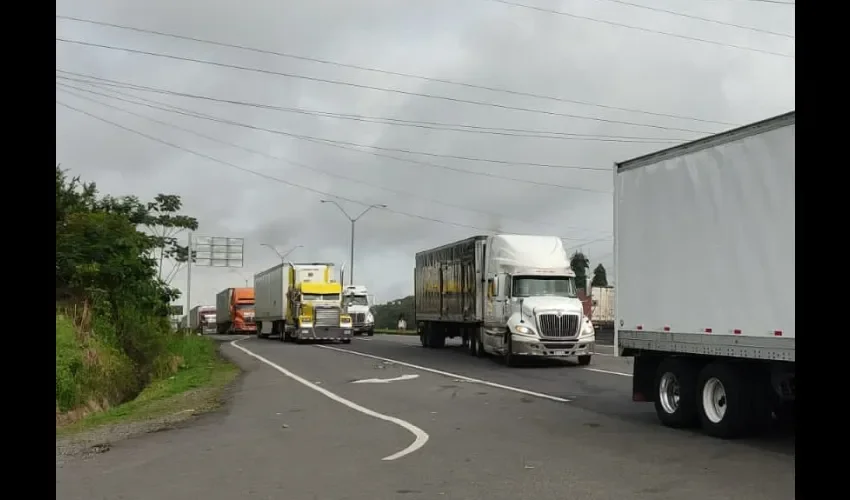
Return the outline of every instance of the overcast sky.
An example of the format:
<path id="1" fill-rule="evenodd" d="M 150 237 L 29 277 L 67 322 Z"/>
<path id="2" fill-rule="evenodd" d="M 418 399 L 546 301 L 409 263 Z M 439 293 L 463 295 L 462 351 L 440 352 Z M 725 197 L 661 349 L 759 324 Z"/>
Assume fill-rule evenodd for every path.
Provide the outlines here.
<path id="1" fill-rule="evenodd" d="M 490 231 L 564 236 L 566 247 L 583 249 L 592 261 L 612 269 L 612 163 L 691 139 L 795 109 L 795 66 L 794 55 L 795 7 L 751 0 L 632 0 L 637 4 L 719 21 L 714 23 L 604 0 L 515 0 L 522 4 L 640 28 L 634 29 L 486 0 L 147 0 L 57 0 L 57 14 L 394 72 L 556 98 L 546 99 L 345 67 L 57 18 L 57 38 L 256 68 L 252 71 L 56 41 L 56 66 L 65 78 L 57 80 L 56 101 L 115 123 L 110 124 L 56 104 L 57 162 L 111 194 L 151 198 L 161 192 L 181 195 L 186 213 L 200 219 L 198 235 L 245 237 L 246 266 L 239 270 L 193 269 L 192 304 L 212 303 L 218 289 L 250 283 L 253 274 L 280 261 L 262 242 L 284 251 L 298 244 L 290 259 L 348 262 L 350 224 L 337 208 L 320 200 L 336 200 L 353 216 L 372 203 L 389 207 L 370 211 L 356 225 L 355 282 L 368 286 L 379 302 L 412 294 L 413 256 L 417 251 Z M 124 130 L 114 124 L 169 142 L 182 150 Z M 105 79 L 148 88 L 106 87 Z M 172 283 L 185 291 L 186 272 L 179 272 Z M 219 120 L 186 116 L 187 109 Z M 501 163 L 452 158 L 448 156 L 493 160 Z M 355 116 L 345 120 L 327 113 Z"/>

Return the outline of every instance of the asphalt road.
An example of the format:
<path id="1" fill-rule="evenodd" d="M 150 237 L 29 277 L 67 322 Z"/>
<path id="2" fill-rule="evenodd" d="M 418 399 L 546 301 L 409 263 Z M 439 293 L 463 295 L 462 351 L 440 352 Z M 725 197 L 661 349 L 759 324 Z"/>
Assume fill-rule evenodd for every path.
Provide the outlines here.
<path id="1" fill-rule="evenodd" d="M 248 352 L 225 343 L 223 349 L 247 370 L 225 410 L 201 418 L 189 427 L 115 443 L 110 451 L 85 460 L 70 461 L 57 470 L 57 499 L 182 499 L 227 500 L 246 498 L 305 500 L 451 499 L 456 500 L 706 499 L 794 499 L 794 437 L 779 431 L 757 441 L 723 442 L 694 433 L 667 429 L 657 425 L 651 406 L 631 402 L 628 360 L 599 354 L 589 368 L 554 363 L 509 369 L 492 359 L 473 359 L 456 347 L 429 351 L 417 346 L 418 338 L 379 336 L 357 339 L 350 345 L 317 346 L 285 344 L 272 340 L 247 339 L 236 343 Z M 367 379 L 395 379 L 391 382 L 369 383 Z"/>

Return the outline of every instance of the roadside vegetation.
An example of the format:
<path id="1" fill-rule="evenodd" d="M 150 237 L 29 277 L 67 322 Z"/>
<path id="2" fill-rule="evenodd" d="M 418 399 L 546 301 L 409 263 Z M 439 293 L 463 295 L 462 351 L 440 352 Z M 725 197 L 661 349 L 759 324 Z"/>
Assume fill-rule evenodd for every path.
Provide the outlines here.
<path id="1" fill-rule="evenodd" d="M 214 341 L 174 331 L 169 319 L 171 302 L 180 295 L 162 279 L 163 264 L 167 261 L 178 263 L 186 261 L 187 249 L 177 244 L 176 233 L 182 229 L 197 229 L 197 220 L 179 214 L 182 205 L 178 196 L 160 194 L 152 202 L 142 202 L 135 197 L 115 197 L 99 194 L 95 185 L 71 178 L 57 164 L 56 171 L 56 411 L 57 433 L 125 420 L 144 418 L 186 409 L 201 410 L 216 398 L 216 392 L 235 376 L 237 368 L 219 358 Z"/>

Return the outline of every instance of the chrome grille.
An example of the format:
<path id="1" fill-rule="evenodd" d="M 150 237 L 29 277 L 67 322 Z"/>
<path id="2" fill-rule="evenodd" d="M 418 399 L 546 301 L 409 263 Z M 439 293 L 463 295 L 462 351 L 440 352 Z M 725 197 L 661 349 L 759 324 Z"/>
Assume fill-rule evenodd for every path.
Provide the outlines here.
<path id="1" fill-rule="evenodd" d="M 541 337 L 560 338 L 564 338 L 575 337 L 579 332 L 579 316 L 575 314 L 567 314 L 563 315 L 551 314 L 540 314 L 538 317 L 538 323 Z"/>
<path id="2" fill-rule="evenodd" d="M 318 307 L 314 310 L 315 314 L 314 326 L 339 326 L 339 320 L 340 312 L 338 308 L 330 307 Z"/>
<path id="3" fill-rule="evenodd" d="M 350 315 L 354 324 L 355 325 L 359 326 L 365 323 L 365 313 L 351 313 Z"/>

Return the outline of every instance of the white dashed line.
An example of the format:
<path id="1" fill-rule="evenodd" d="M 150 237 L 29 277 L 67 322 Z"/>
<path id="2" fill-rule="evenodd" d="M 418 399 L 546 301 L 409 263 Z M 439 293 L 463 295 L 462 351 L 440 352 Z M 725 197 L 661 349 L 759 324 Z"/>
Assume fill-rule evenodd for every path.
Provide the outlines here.
<path id="1" fill-rule="evenodd" d="M 632 377 L 633 375 L 628 373 L 612 371 L 600 369 L 592 368 L 582 368 L 583 370 L 595 372 L 608 374 L 628 377 Z"/>
<path id="2" fill-rule="evenodd" d="M 332 400 L 357 411 L 377 419 L 393 423 L 411 432 L 415 437 L 414 442 L 404 449 L 381 459 L 384 461 L 392 461 L 403 457 L 423 447 L 429 439 L 429 435 L 421 429 L 410 423 L 401 419 L 376 412 L 355 403 L 304 379 L 269 360 L 237 344 L 243 338 L 229 342 L 232 346 L 273 368 L 293 380 L 313 390 L 322 394 Z"/>

